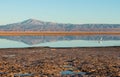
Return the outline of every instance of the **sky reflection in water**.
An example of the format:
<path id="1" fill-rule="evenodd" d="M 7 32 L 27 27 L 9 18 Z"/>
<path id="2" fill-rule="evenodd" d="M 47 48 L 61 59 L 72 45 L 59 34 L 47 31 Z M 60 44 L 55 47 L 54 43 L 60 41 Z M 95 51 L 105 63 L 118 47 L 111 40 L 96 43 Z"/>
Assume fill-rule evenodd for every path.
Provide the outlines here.
<path id="1" fill-rule="evenodd" d="M 79 37 L 77 36 L 64 36 L 66 37 L 61 36 L 57 37 L 53 36 L 46 36 L 48 37 L 40 36 L 35 37 L 37 36 L 34 37 L 34 36 L 29 37 L 27 36 L 18 37 L 20 36 L 14 37 L 8 36 L 6 37 L 0 37 L 0 48 L 15 48 L 32 47 L 36 46 L 35 47 L 43 46 L 56 47 L 97 47 L 112 46 L 120 46 L 120 36 L 82 36 L 84 37 L 80 36 Z M 31 42 L 30 44 L 28 43 Z"/>

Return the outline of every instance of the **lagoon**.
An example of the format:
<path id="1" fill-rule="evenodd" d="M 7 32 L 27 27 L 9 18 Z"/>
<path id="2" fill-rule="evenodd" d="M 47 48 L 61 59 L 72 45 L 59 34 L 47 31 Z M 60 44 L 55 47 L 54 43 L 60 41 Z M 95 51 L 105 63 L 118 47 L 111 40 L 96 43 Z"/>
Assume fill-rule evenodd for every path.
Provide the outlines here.
<path id="1" fill-rule="evenodd" d="M 120 46 L 120 40 L 105 40 L 101 41 L 97 40 L 68 40 L 56 41 L 41 43 L 33 45 L 29 45 L 24 43 L 20 41 L 15 41 L 4 39 L 0 39 L 0 48 L 18 48 L 33 47 L 40 47 L 40 46 L 44 47 L 42 46 L 47 47 L 100 47 L 115 46 Z"/>
<path id="2" fill-rule="evenodd" d="M 28 47 L 30 46 L 26 44 L 21 42 L 15 41 L 4 39 L 0 39 L 0 48 L 21 48 Z"/>
<path id="3" fill-rule="evenodd" d="M 105 41 L 98 41 L 94 40 L 96 41 L 92 40 L 87 41 L 89 40 L 73 40 L 71 41 L 61 41 L 53 42 L 43 43 L 36 45 L 32 45 L 35 46 L 42 46 L 55 47 L 100 47 L 113 46 L 120 46 L 120 40 L 118 41 L 113 40 Z"/>

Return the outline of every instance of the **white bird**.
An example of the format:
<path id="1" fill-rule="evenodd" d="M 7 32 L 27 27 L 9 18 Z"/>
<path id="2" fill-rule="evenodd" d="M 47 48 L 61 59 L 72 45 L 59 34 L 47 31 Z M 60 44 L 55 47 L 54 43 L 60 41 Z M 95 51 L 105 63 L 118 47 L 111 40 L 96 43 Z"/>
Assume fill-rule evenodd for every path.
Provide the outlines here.
<path id="1" fill-rule="evenodd" d="M 103 39 L 102 36 L 99 41 L 98 42 L 98 43 L 102 43 Z"/>

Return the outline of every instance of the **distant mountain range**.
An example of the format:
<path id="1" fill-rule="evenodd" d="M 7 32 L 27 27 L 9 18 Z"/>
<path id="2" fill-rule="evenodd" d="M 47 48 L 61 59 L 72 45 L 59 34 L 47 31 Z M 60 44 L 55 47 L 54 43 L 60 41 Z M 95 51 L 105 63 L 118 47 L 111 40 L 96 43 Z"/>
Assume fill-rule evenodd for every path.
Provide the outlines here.
<path id="1" fill-rule="evenodd" d="M 10 24 L 5 25 L 1 25 L 0 27 L 0 31 L 120 31 L 120 24 L 66 24 L 60 23 L 46 22 L 34 19 L 30 19 L 26 20 L 22 22 Z"/>
<path id="2" fill-rule="evenodd" d="M 34 19 L 30 19 L 26 20 L 22 22 L 16 23 L 5 25 L 1 25 L 0 27 L 0 31 L 120 31 L 120 24 L 66 24 L 60 23 L 46 22 Z M 104 40 L 120 40 L 120 36 L 114 36 L 116 35 L 111 36 L 107 36 L 105 35 L 103 36 L 0 36 L 0 39 L 5 39 L 17 41 L 23 42 L 29 45 L 39 44 L 40 43 L 51 42 L 55 41 L 68 40 L 97 40 L 97 41 L 101 39 L 102 38 Z"/>

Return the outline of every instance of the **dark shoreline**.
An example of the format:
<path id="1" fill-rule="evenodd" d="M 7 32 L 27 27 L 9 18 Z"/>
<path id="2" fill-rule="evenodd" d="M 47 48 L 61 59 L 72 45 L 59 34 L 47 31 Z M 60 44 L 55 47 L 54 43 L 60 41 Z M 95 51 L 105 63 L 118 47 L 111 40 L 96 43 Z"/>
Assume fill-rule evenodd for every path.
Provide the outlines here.
<path id="1" fill-rule="evenodd" d="M 67 49 L 80 48 L 80 49 L 85 48 L 120 48 L 120 46 L 109 46 L 97 47 L 51 47 L 45 46 L 41 47 L 43 46 L 40 46 L 36 47 L 27 47 L 15 48 L 0 48 L 0 50 L 3 49 L 33 49 L 38 48 L 36 49 L 41 48 L 47 48 L 54 49 L 52 48 L 57 49 Z"/>

